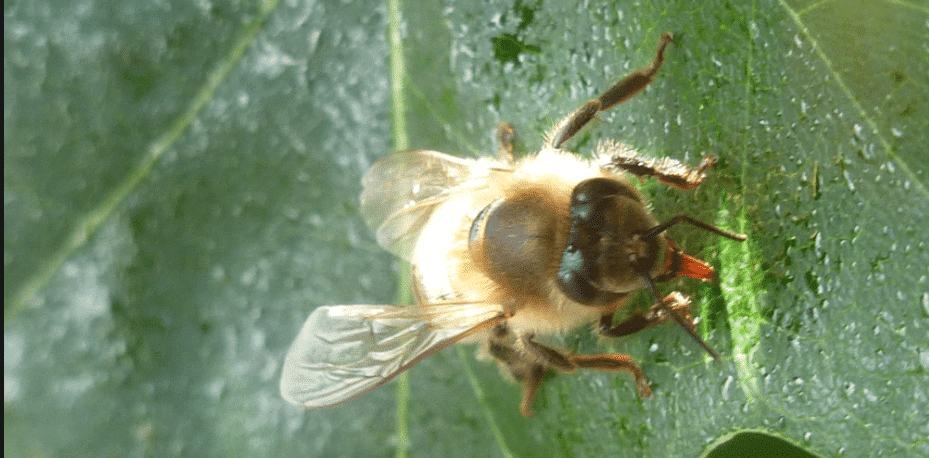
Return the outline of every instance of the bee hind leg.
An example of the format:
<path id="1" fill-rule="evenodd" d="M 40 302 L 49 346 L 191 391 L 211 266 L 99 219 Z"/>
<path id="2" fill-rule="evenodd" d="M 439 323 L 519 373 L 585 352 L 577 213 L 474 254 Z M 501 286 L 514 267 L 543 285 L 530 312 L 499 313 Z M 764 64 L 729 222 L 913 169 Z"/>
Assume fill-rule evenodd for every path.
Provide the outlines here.
<path id="1" fill-rule="evenodd" d="M 534 413 L 530 407 L 540 386 L 547 372 L 545 366 L 532 362 L 507 344 L 491 341 L 490 350 L 491 355 L 507 368 L 513 377 L 520 382 L 523 386 L 522 400 L 520 406 L 520 410 L 523 415 L 530 418 Z"/>
<path id="2" fill-rule="evenodd" d="M 509 343 L 514 338 L 504 323 L 494 327 L 489 338 L 489 351 L 494 358 L 508 369 L 512 376 L 520 382 L 523 386 L 522 400 L 520 406 L 521 414 L 530 418 L 534 413 L 530 407 L 539 388 L 547 373 L 547 369 L 545 365 L 535 361 L 524 353 L 517 350 Z"/>
<path id="3" fill-rule="evenodd" d="M 524 374 L 523 378 L 520 379 L 523 385 L 523 390 L 522 399 L 520 405 L 520 411 L 523 416 L 530 417 L 534 415 L 531 405 L 534 399 L 538 389 L 546 373 L 545 368 L 540 365 L 534 365 L 529 373 Z"/>
<path id="4" fill-rule="evenodd" d="M 594 118 L 597 112 L 608 110 L 617 105 L 626 101 L 646 88 L 652 81 L 664 61 L 664 51 L 666 47 L 673 39 L 672 34 L 666 32 L 662 36 L 657 49 L 655 58 L 650 65 L 639 69 L 631 73 L 615 84 L 597 98 L 590 100 L 577 110 L 560 121 L 546 136 L 543 147 L 559 148 L 561 144 L 569 139 Z"/>
<path id="5" fill-rule="evenodd" d="M 652 82 L 654 76 L 658 71 L 662 65 L 664 60 L 664 51 L 667 45 L 673 41 L 673 36 L 670 32 L 666 32 L 661 36 L 654 60 L 650 65 L 636 70 L 628 75 L 602 94 L 598 99 L 602 106 L 601 110 L 607 110 L 617 105 L 626 101 L 643 90 Z"/>

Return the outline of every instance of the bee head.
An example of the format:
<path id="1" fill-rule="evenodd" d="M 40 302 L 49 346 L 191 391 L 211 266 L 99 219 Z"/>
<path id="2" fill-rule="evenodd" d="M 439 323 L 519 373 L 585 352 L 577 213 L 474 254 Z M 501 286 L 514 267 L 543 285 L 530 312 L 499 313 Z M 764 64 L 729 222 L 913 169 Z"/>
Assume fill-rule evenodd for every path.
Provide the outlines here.
<path id="1" fill-rule="evenodd" d="M 585 304 L 598 304 L 647 286 L 643 283 L 642 274 L 653 278 L 664 273 L 665 267 L 659 260 L 667 250 L 668 243 L 663 234 L 649 235 L 650 230 L 657 226 L 656 220 L 651 216 L 638 192 L 626 183 L 611 178 L 593 178 L 581 182 L 573 189 L 570 210 L 570 230 L 558 272 L 558 283 L 563 292 L 577 302 Z"/>

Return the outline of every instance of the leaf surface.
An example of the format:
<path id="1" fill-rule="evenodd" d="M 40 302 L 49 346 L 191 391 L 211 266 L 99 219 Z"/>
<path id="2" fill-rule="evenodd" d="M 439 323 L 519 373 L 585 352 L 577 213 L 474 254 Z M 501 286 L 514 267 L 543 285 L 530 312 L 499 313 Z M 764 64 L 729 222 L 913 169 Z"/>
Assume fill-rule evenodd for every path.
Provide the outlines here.
<path id="1" fill-rule="evenodd" d="M 770 431 L 821 456 L 928 455 L 929 281 L 929 160 L 929 10 L 919 2 L 659 2 L 633 6 L 608 2 L 447 2 L 442 5 L 400 3 L 401 41 L 392 48 L 387 39 L 387 6 L 379 2 L 171 3 L 45 0 L 5 4 L 4 79 L 4 451 L 13 456 L 391 456 L 400 450 L 415 456 L 699 456 L 718 440 L 741 431 Z M 393 302 L 400 266 L 376 244 L 357 207 L 361 174 L 397 142 L 391 131 L 390 52 L 401 52 L 408 146 L 467 156 L 495 153 L 495 123 L 508 120 L 516 129 L 522 154 L 536 149 L 549 125 L 651 58 L 664 30 L 677 36 L 655 81 L 646 91 L 594 122 L 568 146 L 586 155 L 602 137 L 625 141 L 645 154 L 696 164 L 705 153 L 721 158 L 705 184 L 688 194 L 647 182 L 642 185 L 659 219 L 683 212 L 749 234 L 746 244 L 723 241 L 686 226 L 671 229 L 680 246 L 717 266 L 720 283 L 700 285 L 683 280 L 661 285 L 694 296 L 703 335 L 725 358 L 717 366 L 680 330 L 668 324 L 620 340 L 599 340 L 584 328 L 552 342 L 579 352 L 615 351 L 633 354 L 653 384 L 654 397 L 641 401 L 624 375 L 583 372 L 546 381 L 530 420 L 518 416 L 519 389 L 466 347 L 440 352 L 410 370 L 405 430 L 395 420 L 397 392 L 393 383 L 338 409 L 303 412 L 281 400 L 277 386 L 285 351 L 311 310 L 320 305 Z"/>

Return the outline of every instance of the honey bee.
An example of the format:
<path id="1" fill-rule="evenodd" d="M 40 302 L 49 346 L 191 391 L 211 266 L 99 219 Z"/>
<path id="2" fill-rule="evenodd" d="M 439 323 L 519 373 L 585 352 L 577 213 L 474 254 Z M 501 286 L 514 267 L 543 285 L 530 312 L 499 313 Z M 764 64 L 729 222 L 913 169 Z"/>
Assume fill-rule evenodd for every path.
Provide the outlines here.
<path id="1" fill-rule="evenodd" d="M 605 336 L 624 336 L 673 318 L 718 361 L 718 355 L 696 334 L 687 297 L 676 291 L 661 299 L 654 283 L 684 276 L 706 281 L 714 277 L 712 266 L 680 251 L 664 232 L 683 221 L 732 240 L 743 241 L 747 238 L 680 214 L 659 224 L 627 176 L 651 177 L 685 190 L 700 185 L 714 160 L 706 157 L 697 168 L 690 168 L 673 159 L 653 160 L 640 157 L 629 147 L 613 141 L 600 142 L 592 160 L 583 159 L 561 147 L 597 114 L 625 101 L 647 87 L 663 63 L 664 51 L 673 38 L 668 32 L 661 37 L 653 63 L 634 72 L 557 123 L 546 135 L 540 152 L 517 160 L 512 157 L 514 130 L 504 123 L 498 129 L 500 148 L 496 158 L 464 159 L 428 150 L 403 151 L 381 159 L 364 175 L 360 206 L 380 245 L 411 263 L 415 305 L 340 305 L 319 307 L 311 313 L 285 358 L 280 386 L 283 398 L 307 410 L 333 406 L 356 398 L 384 384 L 424 358 L 455 343 L 484 341 L 488 352 L 523 385 L 521 413 L 532 416 L 531 403 L 544 376 L 550 369 L 570 373 L 580 368 L 630 372 L 641 397 L 652 393 L 641 368 L 628 354 L 571 354 L 536 341 L 536 335 L 559 333 L 596 321 L 596 329 Z M 651 309 L 613 325 L 613 317 L 635 291 L 646 288 L 656 302 Z"/>

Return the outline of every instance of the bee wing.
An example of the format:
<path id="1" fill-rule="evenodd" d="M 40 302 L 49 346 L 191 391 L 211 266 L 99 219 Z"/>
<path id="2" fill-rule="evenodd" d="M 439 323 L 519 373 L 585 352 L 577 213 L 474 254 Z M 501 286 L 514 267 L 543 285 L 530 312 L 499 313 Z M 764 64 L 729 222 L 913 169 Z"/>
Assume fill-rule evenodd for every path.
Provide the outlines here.
<path id="1" fill-rule="evenodd" d="M 373 165 L 362 179 L 361 209 L 368 223 L 376 232 L 378 244 L 404 259 L 408 259 L 418 235 L 435 209 L 449 198 L 454 192 L 486 186 L 488 176 L 494 170 L 504 166 L 491 160 L 462 159 L 435 151 L 415 150 L 395 153 L 385 157 Z"/>
<path id="2" fill-rule="evenodd" d="M 504 320 L 500 304 L 478 303 L 455 303 L 405 307 L 372 305 L 322 306 L 312 312 L 291 347 L 285 359 L 280 386 L 282 396 L 290 402 L 307 409 L 329 407 L 355 398 L 384 384 L 422 359 L 475 333 Z"/>

